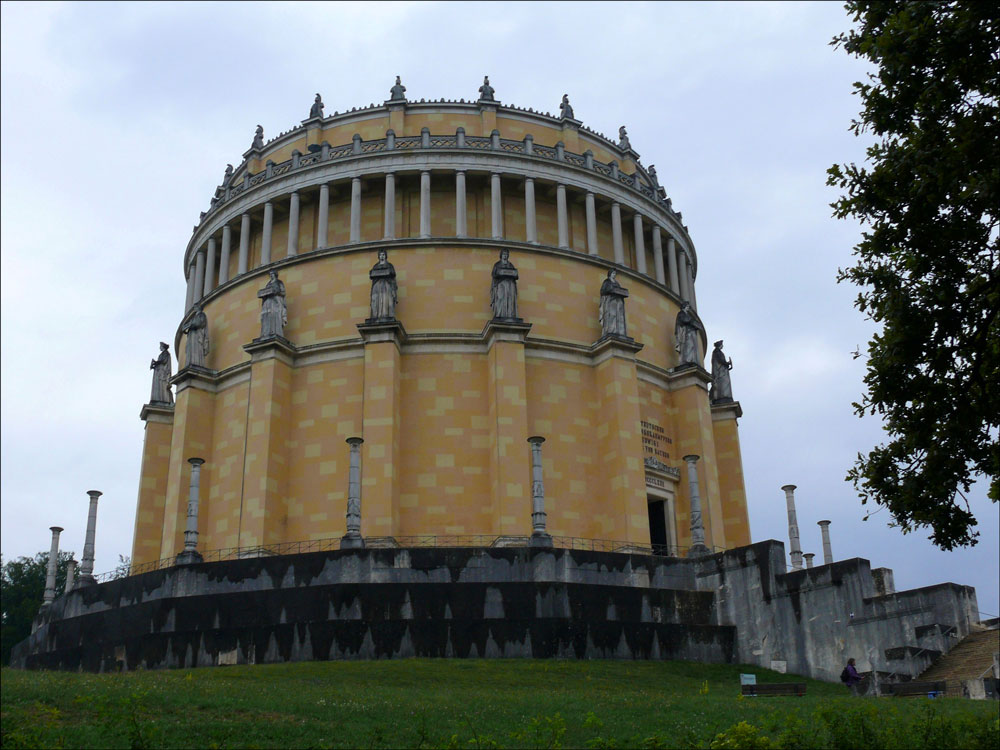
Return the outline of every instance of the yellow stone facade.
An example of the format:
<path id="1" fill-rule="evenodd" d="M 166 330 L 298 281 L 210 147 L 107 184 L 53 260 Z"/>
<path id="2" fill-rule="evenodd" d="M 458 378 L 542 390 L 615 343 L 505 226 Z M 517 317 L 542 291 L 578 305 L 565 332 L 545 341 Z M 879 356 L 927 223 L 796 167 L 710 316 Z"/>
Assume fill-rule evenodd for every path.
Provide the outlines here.
<path id="1" fill-rule="evenodd" d="M 198 548 L 206 550 L 340 537 L 346 532 L 348 437 L 362 436 L 362 534 L 367 540 L 432 535 L 526 536 L 531 533 L 532 491 L 529 436 L 542 435 L 547 531 L 557 539 L 614 540 L 634 549 L 659 544 L 681 549 L 690 544 L 690 495 L 683 455 L 696 454 L 707 545 L 726 549 L 751 542 L 737 428 L 739 404 L 710 405 L 707 373 L 700 367 L 678 368 L 672 328 L 682 300 L 693 302 L 697 257 L 686 227 L 638 156 L 573 121 L 493 103 L 394 103 L 309 121 L 248 153 L 202 217 L 184 256 L 189 295 L 174 342 L 179 357 L 174 408 L 148 405 L 133 554 L 134 565 L 171 557 L 182 549 L 192 457 L 202 457 Z M 398 273 L 397 326 L 369 325 L 370 270 L 382 248 Z M 491 321 L 490 272 L 502 247 L 518 270 L 518 322 Z M 629 291 L 626 308 L 629 341 L 602 338 L 598 315 L 599 291 L 610 267 Z M 287 287 L 288 320 L 283 339 L 260 340 L 260 290 L 273 269 Z M 185 367 L 183 325 L 197 302 L 208 316 L 211 345 L 205 369 Z M 386 175 L 391 174 L 393 211 L 387 212 Z M 421 173 L 430 173 L 430 189 L 421 191 Z"/>

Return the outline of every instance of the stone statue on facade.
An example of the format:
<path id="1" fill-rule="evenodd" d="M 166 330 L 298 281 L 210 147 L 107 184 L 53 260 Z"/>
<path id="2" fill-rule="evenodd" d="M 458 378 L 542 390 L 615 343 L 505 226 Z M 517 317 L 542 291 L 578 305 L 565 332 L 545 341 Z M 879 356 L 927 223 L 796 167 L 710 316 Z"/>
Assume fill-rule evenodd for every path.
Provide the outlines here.
<path id="1" fill-rule="evenodd" d="M 488 76 L 484 76 L 484 81 L 483 85 L 479 87 L 480 101 L 495 101 L 495 89 L 490 85 Z"/>
<path id="2" fill-rule="evenodd" d="M 378 252 L 378 261 L 372 268 L 369 275 L 372 282 L 370 307 L 371 313 L 370 322 L 390 321 L 395 320 L 395 306 L 397 302 L 397 289 L 396 273 L 392 264 L 387 261 L 387 251 L 381 248 Z"/>
<path id="3" fill-rule="evenodd" d="M 573 109 L 569 102 L 568 94 L 564 94 L 560 106 L 560 117 L 563 119 L 574 119 L 574 114 Z"/>
<path id="4" fill-rule="evenodd" d="M 700 360 L 698 346 L 699 333 L 702 329 L 701 325 L 693 313 L 689 302 L 683 302 L 675 321 L 675 350 L 679 357 L 679 366 L 694 365 L 700 365 Z"/>
<path id="5" fill-rule="evenodd" d="M 260 124 L 256 128 L 254 137 L 252 143 L 252 150 L 259 150 L 263 149 L 264 145 L 263 134 L 263 128 Z"/>
<path id="6" fill-rule="evenodd" d="M 714 343 L 714 350 L 712 356 L 712 382 L 710 390 L 710 403 L 724 403 L 733 401 L 730 372 L 733 366 L 731 358 L 727 360 L 722 350 L 724 341 L 720 340 Z"/>
<path id="7" fill-rule="evenodd" d="M 234 169 L 232 164 L 227 164 L 224 174 L 222 184 L 224 187 L 229 185 L 232 179 L 233 175 Z"/>
<path id="8" fill-rule="evenodd" d="M 277 271 L 271 270 L 268 282 L 263 289 L 259 290 L 257 296 L 262 300 L 261 313 L 261 339 L 273 337 L 283 337 L 284 327 L 287 323 L 287 312 L 286 295 L 284 283 L 278 277 Z"/>
<path id="9" fill-rule="evenodd" d="M 505 248 L 500 250 L 500 258 L 494 265 L 492 271 L 492 280 L 490 296 L 490 302 L 494 315 L 494 319 L 507 320 L 517 320 L 517 286 L 518 272 L 514 265 L 509 261 L 509 250 Z"/>
<path id="10" fill-rule="evenodd" d="M 169 383 L 172 372 L 171 365 L 171 357 L 168 344 L 160 341 L 160 352 L 156 359 L 151 360 L 150 368 L 153 372 L 150 404 L 173 404 L 173 398 Z"/>
<path id="11" fill-rule="evenodd" d="M 406 97 L 405 96 L 406 87 L 401 84 L 401 77 L 397 75 L 395 80 L 395 84 L 390 88 L 390 101 L 405 101 Z"/>
<path id="12" fill-rule="evenodd" d="M 310 109 L 309 118 L 324 118 L 324 104 L 320 94 L 316 92 L 315 100 Z"/>
<path id="13" fill-rule="evenodd" d="M 655 190 L 660 187 L 656 170 L 655 165 L 650 165 L 647 172 L 651 181 Z"/>
<path id="14" fill-rule="evenodd" d="M 182 331 L 186 336 L 186 356 L 185 367 L 206 367 L 206 357 L 210 350 L 207 317 L 200 304 L 195 304 L 193 313 Z"/>
<path id="15" fill-rule="evenodd" d="M 620 149 L 626 151 L 631 149 L 631 145 L 627 133 L 625 126 L 620 126 L 619 131 L 619 136 L 620 140 L 618 145 Z"/>
<path id="16" fill-rule="evenodd" d="M 602 328 L 602 337 L 613 336 L 627 338 L 624 301 L 628 294 L 628 290 L 620 285 L 616 279 L 617 273 L 616 269 L 611 269 L 601 286 L 600 295 L 599 321 Z"/>

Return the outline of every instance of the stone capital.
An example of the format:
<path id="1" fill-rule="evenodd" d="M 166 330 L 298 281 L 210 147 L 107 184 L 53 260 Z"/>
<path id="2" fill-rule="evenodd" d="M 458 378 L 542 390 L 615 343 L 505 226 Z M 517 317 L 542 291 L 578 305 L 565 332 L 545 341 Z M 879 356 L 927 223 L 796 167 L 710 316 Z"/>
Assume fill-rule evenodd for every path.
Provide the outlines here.
<path id="1" fill-rule="evenodd" d="M 689 364 L 684 366 L 672 368 L 668 371 L 668 384 L 669 390 L 674 391 L 693 386 L 701 388 L 707 392 L 712 381 L 711 375 L 701 366 L 694 364 Z"/>
<path id="2" fill-rule="evenodd" d="M 592 345 L 590 349 L 591 356 L 595 365 L 599 364 L 610 358 L 615 357 L 635 362 L 635 356 L 644 346 L 631 338 L 612 335 L 605 335 Z"/>
<path id="3" fill-rule="evenodd" d="M 143 405 L 140 414 L 141 421 L 168 424 L 173 423 L 175 409 L 174 405 L 148 403 Z"/>
<path id="4" fill-rule="evenodd" d="M 741 418 L 743 414 L 739 401 L 728 401 L 726 402 L 715 403 L 711 405 L 711 413 L 713 421 L 721 421 L 729 419 L 736 419 Z"/>
<path id="5" fill-rule="evenodd" d="M 532 325 L 520 319 L 500 319 L 494 318 L 487 322 L 481 335 L 487 346 L 487 350 L 491 349 L 496 342 L 505 342 L 524 343 Z"/>
<path id="6" fill-rule="evenodd" d="M 404 327 L 401 322 L 395 319 L 387 320 L 366 319 L 364 323 L 357 324 L 358 330 L 366 346 L 373 343 L 387 342 L 392 341 L 398 350 L 406 343 L 408 337 Z"/>
<path id="7" fill-rule="evenodd" d="M 210 392 L 215 392 L 217 372 L 209 369 L 197 366 L 186 366 L 179 371 L 169 382 L 176 387 L 178 396 L 185 389 L 190 387 Z"/>
<path id="8" fill-rule="evenodd" d="M 270 336 L 265 338 L 256 338 L 242 348 L 251 355 L 251 362 L 255 363 L 270 359 L 278 359 L 289 366 L 293 364 L 297 349 L 287 338 L 279 336 Z"/>

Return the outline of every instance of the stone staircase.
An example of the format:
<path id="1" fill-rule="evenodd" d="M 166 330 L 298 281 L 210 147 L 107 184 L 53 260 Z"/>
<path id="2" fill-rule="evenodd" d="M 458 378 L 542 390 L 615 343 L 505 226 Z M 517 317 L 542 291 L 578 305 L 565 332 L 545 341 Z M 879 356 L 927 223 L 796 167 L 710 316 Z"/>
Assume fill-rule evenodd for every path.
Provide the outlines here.
<path id="1" fill-rule="evenodd" d="M 990 669 L 993 664 L 993 655 L 1000 651 L 1000 630 L 996 629 L 981 630 L 977 629 L 970 633 L 948 652 L 935 660 L 933 664 L 916 678 L 919 681 L 947 681 L 948 695 L 963 695 L 962 681 L 992 676 Z"/>

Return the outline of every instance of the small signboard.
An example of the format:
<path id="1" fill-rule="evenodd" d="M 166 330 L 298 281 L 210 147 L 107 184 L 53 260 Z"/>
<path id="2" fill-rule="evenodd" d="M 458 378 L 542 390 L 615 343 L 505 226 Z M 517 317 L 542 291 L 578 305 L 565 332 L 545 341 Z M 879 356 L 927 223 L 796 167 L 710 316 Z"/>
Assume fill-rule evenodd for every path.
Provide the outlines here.
<path id="1" fill-rule="evenodd" d="M 740 674 L 740 685 L 756 685 L 756 674 Z"/>

